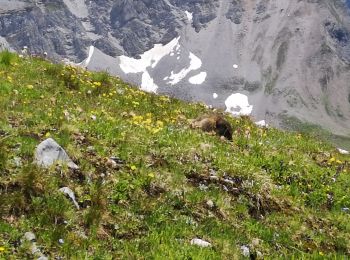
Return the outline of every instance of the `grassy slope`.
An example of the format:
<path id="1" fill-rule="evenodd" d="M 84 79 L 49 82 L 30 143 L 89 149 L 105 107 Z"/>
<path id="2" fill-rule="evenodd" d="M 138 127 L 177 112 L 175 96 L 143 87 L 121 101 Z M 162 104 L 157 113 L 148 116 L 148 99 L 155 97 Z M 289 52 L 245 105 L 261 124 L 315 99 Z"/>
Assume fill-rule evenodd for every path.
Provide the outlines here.
<path id="1" fill-rule="evenodd" d="M 252 253 L 259 251 L 264 256 L 272 259 L 295 256 L 302 257 L 343 256 L 350 253 L 350 233 L 349 214 L 342 212 L 341 208 L 350 207 L 350 184 L 348 158 L 337 153 L 331 146 L 301 135 L 270 129 L 259 129 L 247 118 L 235 119 L 228 117 L 236 131 L 233 143 L 222 141 L 217 137 L 188 127 L 188 120 L 209 112 L 203 105 L 186 103 L 165 97 L 148 94 L 130 87 L 119 79 L 110 77 L 104 73 L 92 73 L 33 59 L 22 59 L 7 53 L 1 53 L 0 65 L 0 258 L 27 258 L 27 249 L 18 242 L 26 231 L 33 231 L 37 237 L 37 243 L 46 255 L 70 258 L 83 258 L 108 259 L 114 258 L 233 259 L 241 256 L 240 249 L 242 245 L 250 246 Z M 50 135 L 63 147 L 82 170 L 73 172 L 63 167 L 41 169 L 33 165 L 33 154 L 36 146 Z M 79 211 L 58 189 L 66 185 L 74 191 L 81 206 Z M 190 245 L 189 241 L 196 236 L 213 243 L 213 247 L 203 249 Z M 107 162 L 107 157 L 118 156 L 124 163 L 113 169 Z M 233 184 L 224 183 L 226 176 L 232 176 Z M 208 178 L 213 171 L 220 177 L 216 180 Z M 14 163 L 15 157 L 21 158 L 21 167 Z M 214 208 L 207 205 L 207 200 L 214 201 Z M 61 237 L 65 242 L 62 246 L 58 242 Z"/>

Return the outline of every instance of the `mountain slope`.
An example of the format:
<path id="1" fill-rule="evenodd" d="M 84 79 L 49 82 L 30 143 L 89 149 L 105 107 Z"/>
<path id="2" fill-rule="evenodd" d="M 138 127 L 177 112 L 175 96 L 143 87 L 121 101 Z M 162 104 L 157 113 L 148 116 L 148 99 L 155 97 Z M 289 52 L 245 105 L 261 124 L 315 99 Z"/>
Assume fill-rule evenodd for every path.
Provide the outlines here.
<path id="1" fill-rule="evenodd" d="M 55 65 L 39 59 L 22 59 L 5 51 L 0 56 L 0 258 L 32 258 L 33 243 L 42 254 L 51 257 L 101 259 L 132 258 L 152 258 L 233 259 L 244 256 L 274 258 L 344 257 L 350 254 L 350 228 L 348 224 L 350 201 L 348 155 L 342 155 L 329 145 L 299 134 L 282 132 L 272 128 L 259 128 L 246 117 L 236 118 L 224 115 L 234 128 L 233 142 L 225 141 L 216 136 L 189 128 L 191 119 L 212 111 L 199 104 L 191 104 L 164 96 L 145 93 L 103 73 L 93 73 L 71 66 Z M 73 170 L 57 164 L 47 169 L 34 165 L 34 151 L 37 145 L 49 137 L 57 141 L 80 168 Z M 78 208 L 61 192 L 62 188 L 74 191 Z M 211 243 L 211 247 L 203 248 L 191 244 L 199 238 Z M 36 236 L 36 241 L 31 244 L 23 239 L 24 233 L 29 240 Z"/>
<path id="2" fill-rule="evenodd" d="M 146 0 L 90 1 L 76 0 L 16 1 L 0 0 L 0 40 L 5 41 L 14 49 L 18 50 L 27 45 L 31 52 L 47 52 L 51 58 L 58 59 L 67 58 L 78 63 L 86 58 L 93 45 L 94 49 L 85 65 L 92 69 L 106 70 L 149 91 L 171 94 L 182 99 L 200 101 L 241 114 L 244 108 L 227 100 L 231 95 L 239 93 L 248 96 L 253 116 L 257 120 L 265 120 L 276 126 L 287 127 L 286 123 L 292 118 L 318 125 L 338 135 L 348 136 L 350 113 L 349 91 L 350 67 L 350 13 L 347 7 L 348 1 L 338 0 L 334 1 L 320 0 L 305 1 L 269 0 L 217 0 L 213 1 L 201 0 L 190 1 L 172 0 L 150 1 Z M 135 57 L 133 69 L 125 69 L 123 61 L 128 57 Z"/>

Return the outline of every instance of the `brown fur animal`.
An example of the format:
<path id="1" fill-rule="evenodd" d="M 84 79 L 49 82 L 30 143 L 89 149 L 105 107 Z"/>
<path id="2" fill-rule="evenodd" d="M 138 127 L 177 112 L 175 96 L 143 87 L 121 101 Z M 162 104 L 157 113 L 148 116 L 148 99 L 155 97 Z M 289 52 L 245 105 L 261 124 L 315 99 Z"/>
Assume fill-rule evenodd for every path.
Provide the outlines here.
<path id="1" fill-rule="evenodd" d="M 198 118 L 193 121 L 191 125 L 192 128 L 199 128 L 207 132 L 215 132 L 219 137 L 223 136 L 227 139 L 231 141 L 232 139 L 232 132 L 233 134 L 232 128 L 229 122 L 220 115 L 218 114 L 213 114 L 209 115 L 205 115 Z"/>

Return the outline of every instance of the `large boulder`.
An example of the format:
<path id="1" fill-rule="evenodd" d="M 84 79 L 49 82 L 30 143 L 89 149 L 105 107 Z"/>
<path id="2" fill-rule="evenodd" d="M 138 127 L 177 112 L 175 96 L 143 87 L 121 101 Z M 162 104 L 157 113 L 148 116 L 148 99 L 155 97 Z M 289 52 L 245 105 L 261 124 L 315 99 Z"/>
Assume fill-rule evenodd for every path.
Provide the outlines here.
<path id="1" fill-rule="evenodd" d="M 73 169 L 77 169 L 79 168 L 69 157 L 65 150 L 55 141 L 51 138 L 48 138 L 37 146 L 35 153 L 35 162 L 40 166 L 45 167 L 49 167 L 55 163 L 59 163 L 66 164 L 69 168 Z"/>

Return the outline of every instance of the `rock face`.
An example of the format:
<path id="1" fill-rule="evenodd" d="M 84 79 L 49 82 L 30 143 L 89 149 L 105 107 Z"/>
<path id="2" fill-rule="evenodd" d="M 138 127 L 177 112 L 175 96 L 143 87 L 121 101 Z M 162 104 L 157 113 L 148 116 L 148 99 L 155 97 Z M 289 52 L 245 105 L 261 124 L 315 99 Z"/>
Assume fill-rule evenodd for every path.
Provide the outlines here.
<path id="1" fill-rule="evenodd" d="M 252 108 L 251 114 L 257 122 L 263 120 L 275 126 L 283 126 L 287 119 L 293 117 L 319 125 L 339 135 L 348 135 L 350 124 L 350 89 L 348 83 L 350 79 L 350 0 L 305 0 L 301 1 L 279 0 L 123 0 L 86 1 L 82 0 L 50 0 L 40 1 L 0 0 L 0 43 L 5 43 L 17 51 L 27 45 L 30 52 L 48 52 L 49 57 L 58 60 L 65 58 L 78 62 L 85 60 L 83 64 L 92 69 L 109 71 L 149 91 L 168 94 L 187 100 L 203 101 L 209 105 L 228 109 L 225 104 L 229 103 L 235 114 L 246 113 L 240 104 L 248 99 L 247 107 Z M 228 102 L 230 97 L 239 94 L 242 98 L 235 103 Z"/>
<path id="2" fill-rule="evenodd" d="M 77 169 L 79 168 L 69 157 L 63 148 L 56 143 L 52 138 L 48 138 L 37 146 L 35 153 L 35 159 L 37 164 L 44 167 L 49 167 L 55 163 L 57 162 L 65 164 L 67 164 L 68 167 L 72 169 Z"/>

